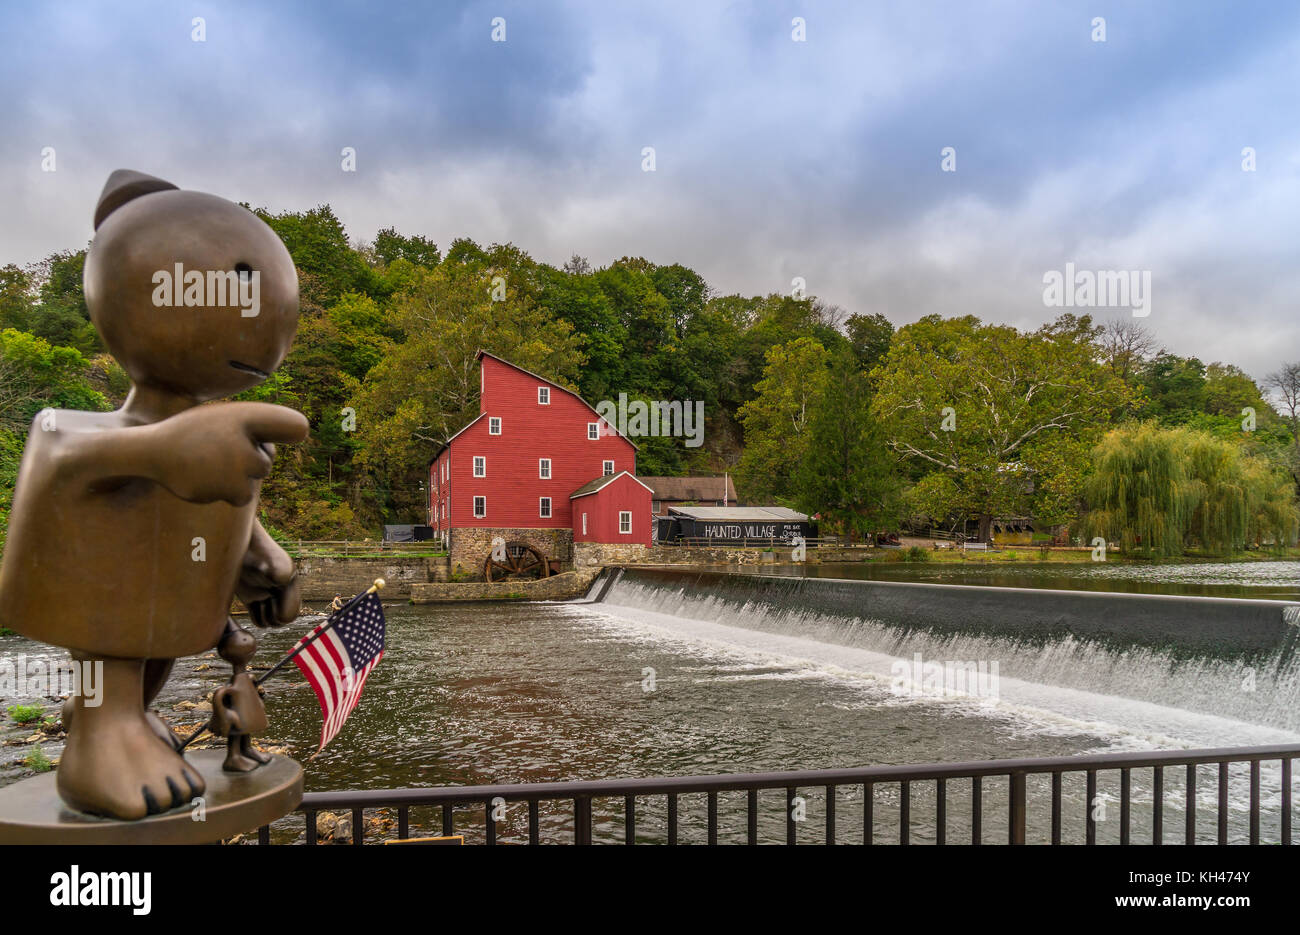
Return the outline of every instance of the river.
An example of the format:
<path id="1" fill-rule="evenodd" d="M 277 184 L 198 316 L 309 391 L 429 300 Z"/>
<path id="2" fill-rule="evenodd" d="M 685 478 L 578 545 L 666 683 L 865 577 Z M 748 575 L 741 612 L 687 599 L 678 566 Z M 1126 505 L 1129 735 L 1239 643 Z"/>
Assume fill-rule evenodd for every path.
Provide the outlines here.
<path id="1" fill-rule="evenodd" d="M 656 581 L 639 572 L 615 585 L 600 603 L 579 602 L 390 606 L 386 657 L 370 677 L 361 705 L 328 748 L 306 766 L 308 790 L 381 788 L 797 769 L 1300 741 L 1295 721 L 1250 702 L 1235 717 L 1211 712 L 1193 700 L 1170 704 L 1125 688 L 1132 674 L 1172 668 L 1168 684 L 1237 677 L 1239 661 L 1209 658 L 1175 664 L 1150 652 L 1120 652 L 1118 662 L 1085 645 L 923 641 L 914 645 L 930 659 L 987 659 L 1002 664 L 995 697 L 944 696 L 899 686 L 896 663 L 912 659 L 914 644 L 882 641 L 868 615 L 838 622 L 799 607 L 720 599 L 672 579 Z M 265 740 L 304 760 L 313 752 L 321 721 L 316 701 L 295 668 L 273 678 L 267 704 L 273 730 Z M 1250 567 L 1251 581 L 1221 581 L 1213 568 L 1193 574 L 1163 565 L 1166 588 L 1232 588 L 1236 595 L 1278 595 L 1295 586 L 1296 562 Z M 199 700 L 223 680 L 219 658 L 183 660 L 158 704 L 166 712 L 184 699 Z M 284 653 L 307 625 L 262 632 L 258 660 L 269 663 Z M 1232 775 L 1231 836 L 1245 836 L 1245 769 Z M 1168 841 L 1179 839 L 1182 779 L 1166 777 Z M 916 789 L 912 806 L 917 840 L 933 839 L 928 790 Z M 1276 769 L 1264 767 L 1265 838 L 1275 820 L 1280 790 Z M 1083 828 L 1082 790 L 1066 784 L 1067 840 Z M 881 840 L 887 840 L 898 790 L 881 787 L 876 804 Z M 700 800 L 682 803 L 682 840 L 703 836 Z M 1134 825 L 1150 820 L 1150 791 L 1144 776 L 1134 774 Z M 948 840 L 962 840 L 965 819 L 960 790 L 950 790 Z M 45 653 L 40 645 L 12 635 L 0 639 L 0 658 Z M 596 807 L 596 837 L 616 834 L 618 802 Z M 1213 839 L 1213 783 L 1208 774 L 1202 782 L 1203 840 Z M 638 821 L 649 841 L 660 835 L 662 803 L 648 803 Z M 853 824 L 854 792 L 839 802 L 845 840 L 861 839 Z M 498 833 L 505 840 L 522 835 L 524 810 L 516 807 Z M 763 837 L 780 839 L 784 824 L 777 795 Z M 974 575 L 935 567 L 897 566 L 921 581 L 933 575 Z M 1118 814 L 1118 777 L 1103 777 L 1099 792 Z M 737 809 L 722 829 L 723 841 L 743 836 L 743 811 Z M 1295 690 L 1290 658 L 1268 692 Z M 999 840 L 995 806 L 985 816 L 985 840 Z M 1118 823 L 1101 821 L 1098 840 L 1118 838 Z M 277 837 L 293 838 L 301 818 L 282 822 Z M 1024 669 L 1025 659 L 1054 655 L 1057 662 Z M 416 809 L 414 825 L 432 828 L 437 819 Z M 1005 801 L 995 781 L 984 790 L 989 802 Z M 461 819 L 471 837 L 482 817 L 478 814 Z M 7 763 L 0 783 L 25 775 Z M 1059 587 L 1060 568 L 1040 573 Z M 6 747 L 5 759 L 25 753 L 23 747 Z M 544 822 L 558 827 L 563 817 L 544 814 Z M 1022 582 L 1040 572 L 1015 569 Z M 1079 678 L 1081 663 L 1097 668 Z M 174 715 L 197 723 L 193 711 Z"/>

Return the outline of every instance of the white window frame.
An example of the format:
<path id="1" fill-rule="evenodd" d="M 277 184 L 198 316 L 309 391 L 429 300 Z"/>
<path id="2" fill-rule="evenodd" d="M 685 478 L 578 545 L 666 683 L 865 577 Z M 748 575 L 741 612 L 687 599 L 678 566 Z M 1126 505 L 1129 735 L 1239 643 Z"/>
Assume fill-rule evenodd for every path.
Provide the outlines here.
<path id="1" fill-rule="evenodd" d="M 538 469 L 539 473 L 539 479 L 552 479 L 553 473 L 553 467 L 551 458 L 539 458 L 539 465 Z"/>
<path id="2" fill-rule="evenodd" d="M 587 425 L 587 436 L 588 440 L 598 440 L 600 436 L 599 426 L 599 422 L 589 422 Z"/>
<path id="3" fill-rule="evenodd" d="M 472 466 L 473 477 L 478 478 L 486 478 L 486 456 L 473 456 Z"/>
<path id="4" fill-rule="evenodd" d="M 632 535 L 632 511 L 619 511 L 619 533 L 622 535 Z M 623 529 L 624 521 L 626 517 L 627 528 Z"/>
<path id="5" fill-rule="evenodd" d="M 539 518 L 552 518 L 553 515 L 551 497 L 539 497 Z"/>
<path id="6" fill-rule="evenodd" d="M 473 514 L 474 518 L 486 518 L 486 497 L 484 496 L 477 495 L 473 497 Z M 480 500 L 482 503 L 482 509 L 480 512 L 479 505 Z"/>
<path id="7" fill-rule="evenodd" d="M 587 526 L 587 513 L 583 512 L 582 515 L 582 523 L 581 521 L 582 535 L 588 535 Z"/>
<path id="8" fill-rule="evenodd" d="M 489 435 L 500 436 L 502 433 L 502 421 L 501 417 L 489 417 Z"/>
<path id="9" fill-rule="evenodd" d="M 602 477 L 606 476 L 610 476 L 616 473 L 614 460 L 604 460 L 602 463 Z"/>
<path id="10" fill-rule="evenodd" d="M 550 403 L 549 387 L 543 386 L 538 386 L 538 405 L 549 405 Z"/>

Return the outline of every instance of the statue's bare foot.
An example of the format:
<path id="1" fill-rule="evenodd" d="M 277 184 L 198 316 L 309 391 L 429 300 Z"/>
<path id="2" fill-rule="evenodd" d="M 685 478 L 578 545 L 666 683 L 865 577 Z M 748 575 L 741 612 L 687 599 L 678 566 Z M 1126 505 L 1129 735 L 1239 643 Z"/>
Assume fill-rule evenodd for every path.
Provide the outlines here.
<path id="1" fill-rule="evenodd" d="M 79 810 L 126 820 L 142 818 L 186 803 L 206 789 L 201 776 L 170 746 L 161 740 L 140 706 L 140 663 L 127 660 L 106 660 L 105 696 L 101 705 L 92 707 L 76 702 L 70 730 L 55 781 L 60 795 L 68 805 Z"/>
<path id="2" fill-rule="evenodd" d="M 272 760 L 273 756 L 255 748 L 252 744 L 248 735 L 243 735 L 240 739 L 240 753 L 255 760 L 259 763 L 264 765 Z"/>
<path id="3" fill-rule="evenodd" d="M 223 770 L 230 772 L 249 772 L 259 767 L 261 762 L 245 755 L 237 742 L 232 742 L 228 748 L 227 755 L 223 763 Z"/>
<path id="4" fill-rule="evenodd" d="M 180 751 L 182 740 L 166 724 L 156 712 L 146 709 L 144 715 L 147 722 L 156 735 L 175 750 Z"/>

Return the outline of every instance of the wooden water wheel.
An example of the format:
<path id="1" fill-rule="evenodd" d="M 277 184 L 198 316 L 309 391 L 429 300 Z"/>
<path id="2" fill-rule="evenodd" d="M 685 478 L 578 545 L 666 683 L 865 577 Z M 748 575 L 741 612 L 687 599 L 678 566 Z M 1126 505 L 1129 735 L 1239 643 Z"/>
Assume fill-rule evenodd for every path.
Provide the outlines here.
<path id="1" fill-rule="evenodd" d="M 526 579 L 536 579 L 548 577 L 550 573 L 550 564 L 546 556 L 534 547 L 522 542 L 508 542 L 505 546 L 505 561 L 495 561 L 490 552 L 484 564 L 484 577 L 489 582 Z"/>

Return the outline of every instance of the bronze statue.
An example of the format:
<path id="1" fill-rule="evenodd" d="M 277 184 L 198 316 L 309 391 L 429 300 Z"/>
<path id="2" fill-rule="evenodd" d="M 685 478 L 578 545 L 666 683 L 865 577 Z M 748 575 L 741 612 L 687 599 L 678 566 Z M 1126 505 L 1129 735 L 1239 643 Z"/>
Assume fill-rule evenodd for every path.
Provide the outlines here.
<path id="1" fill-rule="evenodd" d="M 34 420 L 18 476 L 0 582 L 0 624 L 32 638 L 70 649 L 76 660 L 103 662 L 104 692 L 100 707 L 69 701 L 67 744 L 55 779 L 63 802 L 84 812 L 134 820 L 184 804 L 205 789 L 198 771 L 182 757 L 172 734 L 147 708 L 170 674 L 174 658 L 211 649 L 225 637 L 232 598 L 238 594 L 259 626 L 295 620 L 300 604 L 292 561 L 255 519 L 261 482 L 271 469 L 276 443 L 301 442 L 309 430 L 304 416 L 289 408 L 254 402 L 203 403 L 241 392 L 267 379 L 287 355 L 298 324 L 298 282 L 292 258 L 273 230 L 243 206 L 139 173 L 119 169 L 109 177 L 94 214 L 95 235 L 85 263 L 84 287 L 91 318 L 106 346 L 132 379 L 132 389 L 122 408 L 112 413 L 46 410 Z M 246 688 L 239 692 L 245 719 L 250 713 Z M 244 661 L 252 651 L 244 644 L 234 649 Z"/>
<path id="2" fill-rule="evenodd" d="M 270 756 L 251 747 L 251 736 L 266 730 L 268 725 L 263 700 L 263 691 L 245 669 L 256 648 L 255 636 L 228 619 L 226 632 L 218 645 L 219 655 L 232 665 L 232 675 L 228 684 L 214 692 L 212 703 L 213 713 L 207 727 L 216 736 L 226 737 L 227 753 L 222 769 L 232 772 L 248 772 L 270 761 Z"/>

